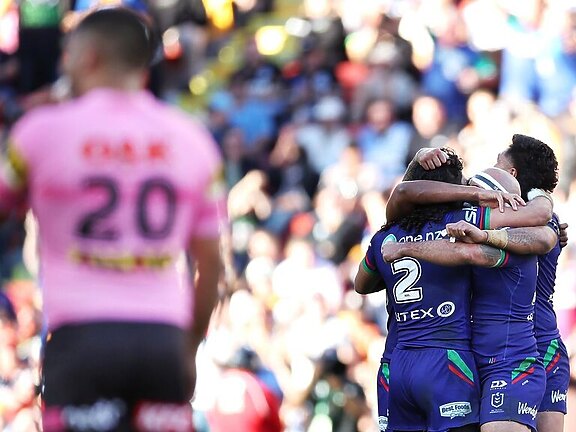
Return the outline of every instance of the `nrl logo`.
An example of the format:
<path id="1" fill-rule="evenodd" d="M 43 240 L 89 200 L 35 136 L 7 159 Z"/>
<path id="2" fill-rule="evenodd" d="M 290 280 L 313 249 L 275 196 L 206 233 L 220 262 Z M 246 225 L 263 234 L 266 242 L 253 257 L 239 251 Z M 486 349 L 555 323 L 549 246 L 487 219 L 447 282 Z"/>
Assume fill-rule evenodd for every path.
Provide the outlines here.
<path id="1" fill-rule="evenodd" d="M 504 394 L 500 392 L 497 392 L 491 395 L 491 403 L 492 407 L 497 408 L 498 408 L 502 406 L 504 401 Z"/>

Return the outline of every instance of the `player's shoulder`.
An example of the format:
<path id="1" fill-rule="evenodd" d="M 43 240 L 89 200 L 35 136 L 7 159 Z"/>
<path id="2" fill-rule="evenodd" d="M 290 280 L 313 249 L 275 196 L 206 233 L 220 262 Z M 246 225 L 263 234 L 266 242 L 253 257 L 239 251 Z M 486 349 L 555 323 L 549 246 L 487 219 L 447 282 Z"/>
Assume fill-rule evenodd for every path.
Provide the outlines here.
<path id="1" fill-rule="evenodd" d="M 374 234 L 371 241 L 373 245 L 377 244 L 378 245 L 388 243 L 393 243 L 397 242 L 401 235 L 401 230 L 397 225 L 393 225 L 385 229 L 381 229 Z"/>
<path id="2" fill-rule="evenodd" d="M 36 143 L 53 137 L 65 129 L 62 125 L 63 120 L 68 117 L 65 113 L 73 110 L 68 101 L 62 103 L 39 106 L 29 110 L 20 117 L 12 127 L 9 134 L 10 145 L 15 149 L 27 153 L 23 148 L 33 147 Z"/>
<path id="3" fill-rule="evenodd" d="M 14 131 L 24 130 L 29 128 L 33 128 L 41 126 L 46 127 L 52 125 L 60 119 L 63 113 L 70 109 L 68 108 L 70 102 L 62 102 L 64 103 L 45 105 L 39 106 L 31 109 L 22 115 L 15 124 L 13 128 Z"/>

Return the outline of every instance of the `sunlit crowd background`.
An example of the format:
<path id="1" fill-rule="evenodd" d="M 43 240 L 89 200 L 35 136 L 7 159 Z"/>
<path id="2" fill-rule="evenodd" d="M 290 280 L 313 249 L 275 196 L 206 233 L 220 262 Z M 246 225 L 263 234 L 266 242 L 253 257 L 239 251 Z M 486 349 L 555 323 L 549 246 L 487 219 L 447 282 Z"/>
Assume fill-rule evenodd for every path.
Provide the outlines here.
<path id="1" fill-rule="evenodd" d="M 363 297 L 354 292 L 352 282 L 370 236 L 384 224 L 387 198 L 418 148 L 450 146 L 464 159 L 466 176 L 492 164 L 516 132 L 533 136 L 552 146 L 560 163 L 560 182 L 554 194 L 555 210 L 569 226 L 570 241 L 561 254 L 557 277 L 555 303 L 561 334 L 574 358 L 565 431 L 576 431 L 576 197 L 576 0 L 126 0 L 121 3 L 144 13 L 156 24 L 159 47 L 151 72 L 150 91 L 204 121 L 221 149 L 229 192 L 230 229 L 224 237 L 226 271 L 219 307 L 199 356 L 197 393 L 193 401 L 197 431 L 377 432 L 376 376 L 386 337 L 385 297 L 382 292 Z M 15 212 L 0 224 L 0 431 L 36 431 L 39 423 L 39 361 L 42 336 L 41 284 L 38 280 L 32 219 Z M 0 0 L 0 134 L 5 138 L 17 117 L 40 104 L 59 102 L 67 84 L 59 72 L 59 57 L 66 33 L 84 13 L 94 7 L 118 3 L 114 0 Z"/>

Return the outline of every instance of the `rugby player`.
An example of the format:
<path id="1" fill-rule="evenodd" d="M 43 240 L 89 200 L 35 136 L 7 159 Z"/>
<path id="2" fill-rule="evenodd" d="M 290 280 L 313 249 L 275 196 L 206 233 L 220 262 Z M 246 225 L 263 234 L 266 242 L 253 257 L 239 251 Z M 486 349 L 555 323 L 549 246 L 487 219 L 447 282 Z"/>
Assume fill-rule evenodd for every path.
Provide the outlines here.
<path id="1" fill-rule="evenodd" d="M 488 226 L 501 225 L 520 226 L 533 222 L 544 224 L 551 214 L 551 207 L 549 202 L 541 200 L 534 206 L 534 203 L 518 212 L 505 211 L 505 203 L 517 211 L 519 203 L 524 205 L 524 201 L 513 194 L 491 194 L 487 195 L 487 191 L 476 188 L 449 184 L 451 191 L 458 194 L 457 199 L 476 202 L 485 207 L 477 211 L 467 211 L 465 217 L 483 227 Z M 395 336 L 395 321 L 393 313 L 389 315 L 387 343 L 383 356 L 377 379 L 378 405 L 379 424 L 381 430 L 385 430 L 388 423 L 388 417 L 389 359 L 394 346 Z M 441 202 L 446 201 L 444 193 L 436 194 L 438 183 L 432 181 L 422 182 L 411 180 L 415 177 L 405 176 L 402 183 L 395 189 L 387 208 L 388 214 L 396 205 L 399 211 L 406 213 L 413 210 L 414 205 L 409 202 L 405 203 L 394 198 L 402 195 L 406 192 L 416 192 L 413 194 L 419 196 L 419 186 L 427 192 L 426 199 L 432 202 Z M 491 213 L 491 207 L 498 205 L 501 213 Z M 413 160 L 406 172 L 413 170 L 413 165 L 420 161 Z M 442 161 L 438 165 L 446 162 L 446 153 L 441 152 Z M 409 184 L 417 186 L 404 189 L 404 184 Z M 411 197 L 416 203 L 417 197 Z M 437 159 L 437 154 L 430 152 Z M 421 161 L 423 168 L 428 169 Z"/>
<path id="2" fill-rule="evenodd" d="M 538 276 L 534 320 L 536 338 L 540 355 L 546 369 L 546 391 L 540 407 L 537 419 L 539 432 L 562 432 L 564 428 L 564 416 L 567 411 L 566 399 L 570 377 L 569 357 L 558 328 L 556 315 L 553 307 L 556 273 L 560 251 L 560 235 L 561 225 L 558 217 L 555 213 L 548 225 L 558 233 L 558 238 L 554 247 L 550 252 L 538 256 L 539 272 Z M 537 189 L 552 193 L 558 183 L 558 164 L 553 150 L 546 144 L 532 137 L 516 134 L 508 148 L 498 156 L 496 166 L 506 170 L 516 177 L 522 189 L 522 194 L 526 199 L 532 190 Z"/>
<path id="3" fill-rule="evenodd" d="M 556 243 L 550 252 L 538 254 L 538 268 L 537 289 L 534 318 L 535 333 L 540 357 L 544 363 L 547 375 L 546 391 L 537 416 L 538 432 L 562 432 L 564 428 L 564 416 L 567 412 L 566 399 L 570 377 L 569 357 L 558 329 L 556 316 L 553 306 L 553 299 L 558 259 L 561 249 L 567 242 L 566 232 L 567 224 L 561 224 L 557 215 L 553 214 L 547 225 L 558 234 Z M 558 165 L 556 157 L 552 149 L 540 140 L 521 134 L 515 134 L 509 147 L 498 155 L 496 166 L 505 170 L 516 177 L 520 185 L 523 198 L 527 200 L 531 191 L 538 190 L 549 194 L 554 191 L 558 180 Z M 426 169 L 433 169 L 443 163 L 447 158 L 440 149 L 424 149 L 414 159 Z M 532 239 L 527 236 L 519 253 L 530 253 Z M 535 191 L 531 193 L 537 195 L 543 193 Z M 437 194 L 447 192 L 435 190 Z"/>
<path id="4" fill-rule="evenodd" d="M 383 261 L 380 249 L 388 242 L 418 241 L 441 236 L 446 223 L 466 218 L 466 214 L 474 213 L 476 222 L 481 220 L 478 208 L 470 207 L 463 209 L 461 204 L 443 204 L 414 208 L 410 215 L 385 226 L 374 235 L 355 279 L 355 290 L 363 295 L 385 288 L 397 330 L 397 342 L 387 343 L 380 377 L 387 368 L 385 360 L 389 359 L 390 374 L 389 389 L 389 418 L 380 418 L 380 427 L 396 431 L 419 430 L 431 430 L 476 431 L 479 418 L 479 382 L 470 346 L 470 322 L 471 266 L 450 269 L 409 258 L 389 264 Z M 405 180 L 425 178 L 457 184 L 462 184 L 462 164 L 456 154 L 449 152 L 449 164 L 441 166 L 442 172 L 426 171 L 417 164 L 411 164 L 405 175 Z M 500 255 L 496 249 L 487 247 L 494 253 L 485 256 L 485 265 L 498 265 Z M 390 326 L 388 342 L 395 335 Z"/>
<path id="5" fill-rule="evenodd" d="M 204 127 L 152 97 L 144 90 L 153 49 L 148 26 L 137 14 L 126 9 L 108 8 L 89 13 L 68 37 L 63 58 L 63 69 L 70 79 L 75 98 L 60 105 L 40 108 L 27 114 L 15 125 L 9 140 L 9 156 L 0 175 L 0 206 L 7 209 L 26 196 L 39 223 L 40 283 L 43 294 L 43 313 L 49 332 L 43 357 L 43 431 L 192 431 L 191 398 L 194 386 L 196 350 L 204 337 L 216 302 L 220 271 L 219 234 L 224 222 L 224 190 L 219 176 L 221 161 L 217 148 Z"/>
<path id="6" fill-rule="evenodd" d="M 507 264 L 498 269 L 473 268 L 472 328 L 472 346 L 482 386 L 480 421 L 482 431 L 517 431 L 536 430 L 536 417 L 545 389 L 545 372 L 539 356 L 533 329 L 534 301 L 536 292 L 537 264 L 537 255 L 510 255 L 501 250 L 501 257 Z M 387 245 L 381 249 L 385 260 L 403 259 L 408 256 L 440 265 L 455 266 L 466 264 L 481 264 L 482 247 L 460 244 L 450 244 L 443 240 L 416 244 L 396 245 Z M 510 246 L 515 250 L 523 247 L 518 238 L 531 238 L 533 250 L 538 253 L 546 253 L 553 248 L 558 239 L 556 233 L 547 227 L 537 227 L 512 230 Z M 463 220 L 453 224 L 447 224 L 447 231 L 451 234 L 457 233 L 459 238 L 465 238 L 466 232 L 471 232 L 488 244 L 501 248 L 508 248 L 508 231 L 482 231 Z M 490 168 L 472 178 L 473 182 L 489 187 L 487 181 L 494 181 L 494 185 L 509 192 L 520 193 L 520 186 L 513 176 L 498 168 Z"/>

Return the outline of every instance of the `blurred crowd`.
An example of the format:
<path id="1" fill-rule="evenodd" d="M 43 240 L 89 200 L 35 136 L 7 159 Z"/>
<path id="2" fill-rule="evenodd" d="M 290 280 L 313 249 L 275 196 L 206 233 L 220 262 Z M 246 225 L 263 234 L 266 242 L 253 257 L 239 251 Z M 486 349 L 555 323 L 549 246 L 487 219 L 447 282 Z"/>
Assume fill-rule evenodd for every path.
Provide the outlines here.
<path id="1" fill-rule="evenodd" d="M 508 146 L 514 132 L 533 136 L 552 146 L 560 162 L 560 182 L 554 194 L 556 212 L 569 227 L 569 238 L 576 238 L 576 160 L 576 0 L 273 0 L 127 0 L 121 3 L 141 11 L 157 24 L 158 54 L 151 71 L 150 91 L 205 121 L 223 154 L 225 178 L 229 188 L 230 233 L 225 236 L 226 272 L 221 301 L 199 358 L 199 379 L 193 404 L 198 431 L 377 432 L 376 376 L 386 337 L 385 296 L 382 292 L 363 297 L 353 291 L 353 279 L 369 239 L 385 222 L 386 199 L 416 152 L 423 147 L 452 147 L 463 159 L 467 176 L 495 163 L 497 154 Z M 33 431 L 38 420 L 38 364 L 42 333 L 41 294 L 36 278 L 34 247 L 25 247 L 26 225 L 21 214 L 11 215 L 0 224 L 0 430 Z M 0 134 L 5 136 L 18 116 L 39 104 L 56 102 L 66 91 L 65 78 L 59 76 L 59 51 L 67 31 L 84 11 L 111 1 L 85 0 L 0 0 Z M 555 304 L 561 333 L 574 359 L 566 431 L 576 431 L 576 247 L 571 240 L 561 255 L 557 277 Z"/>

